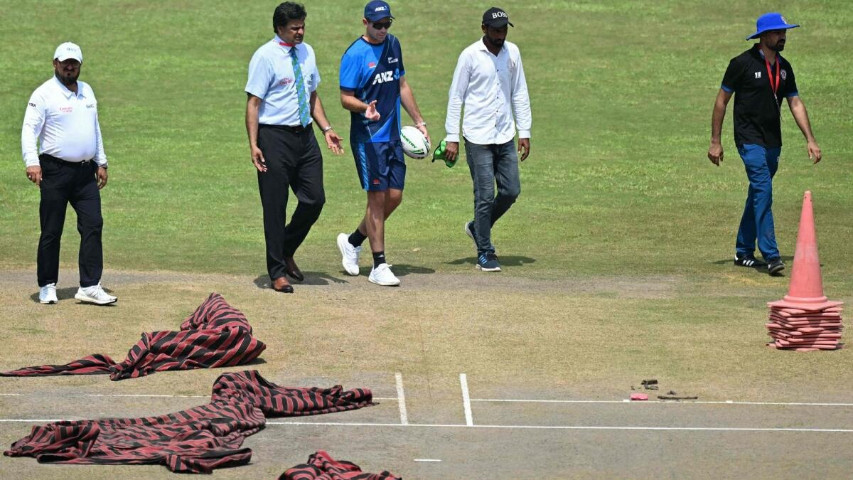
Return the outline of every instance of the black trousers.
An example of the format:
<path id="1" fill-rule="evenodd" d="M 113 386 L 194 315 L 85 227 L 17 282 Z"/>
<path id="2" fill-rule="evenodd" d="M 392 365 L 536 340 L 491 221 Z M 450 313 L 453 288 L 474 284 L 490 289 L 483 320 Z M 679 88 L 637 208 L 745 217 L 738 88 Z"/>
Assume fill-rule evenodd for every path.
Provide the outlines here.
<path id="1" fill-rule="evenodd" d="M 57 283 L 58 277 L 61 238 L 65 221 L 67 206 L 69 202 L 77 215 L 77 229 L 81 236 L 79 256 L 80 287 L 88 287 L 100 283 L 103 267 L 102 240 L 103 222 L 100 195 L 96 180 L 96 164 L 93 160 L 82 163 L 67 162 L 45 154 L 39 156 L 42 172 L 40 210 L 41 235 L 39 242 L 37 258 L 37 278 L 39 287 L 52 283 Z"/>
<path id="2" fill-rule="evenodd" d="M 325 194 L 323 184 L 322 155 L 311 125 L 305 128 L 280 126 L 260 125 L 258 133 L 258 146 L 263 153 L 267 168 L 267 172 L 258 172 L 258 182 L 263 212 L 267 267 L 270 278 L 274 280 L 285 275 L 285 257 L 292 257 L 307 235 L 311 227 L 319 217 L 325 201 Z M 299 201 L 288 224 L 285 220 L 288 197 L 291 188 Z"/>

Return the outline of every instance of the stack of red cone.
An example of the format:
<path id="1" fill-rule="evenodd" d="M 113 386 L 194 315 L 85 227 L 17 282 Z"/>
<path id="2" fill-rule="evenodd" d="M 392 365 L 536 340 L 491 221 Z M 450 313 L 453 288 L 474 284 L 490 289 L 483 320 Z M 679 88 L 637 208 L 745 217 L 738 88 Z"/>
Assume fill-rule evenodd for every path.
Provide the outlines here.
<path id="1" fill-rule="evenodd" d="M 767 345 L 779 349 L 787 349 L 799 351 L 834 350 L 841 348 L 842 314 L 842 302 L 830 301 L 824 296 L 818 255 L 811 196 L 811 192 L 805 191 L 796 247 L 788 295 L 782 300 L 768 303 L 770 310 L 770 322 L 766 324 L 772 341 Z"/>

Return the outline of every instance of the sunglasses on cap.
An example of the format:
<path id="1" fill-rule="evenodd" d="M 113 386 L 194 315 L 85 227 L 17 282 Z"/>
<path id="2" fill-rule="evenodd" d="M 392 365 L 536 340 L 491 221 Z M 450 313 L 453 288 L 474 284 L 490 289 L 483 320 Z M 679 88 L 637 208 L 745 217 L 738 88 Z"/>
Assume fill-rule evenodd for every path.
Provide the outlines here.
<path id="1" fill-rule="evenodd" d="M 390 21 L 386 21 L 388 22 L 376 22 L 372 23 L 373 28 L 379 30 L 388 29 L 392 26 L 392 22 Z"/>

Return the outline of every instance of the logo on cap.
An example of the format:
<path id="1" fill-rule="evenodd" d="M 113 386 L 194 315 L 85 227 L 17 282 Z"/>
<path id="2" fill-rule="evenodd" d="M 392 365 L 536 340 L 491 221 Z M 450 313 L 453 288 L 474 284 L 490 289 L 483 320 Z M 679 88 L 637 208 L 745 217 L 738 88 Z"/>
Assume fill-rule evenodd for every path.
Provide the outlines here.
<path id="1" fill-rule="evenodd" d="M 58 46 L 54 54 L 54 59 L 61 62 L 69 59 L 73 59 L 78 61 L 82 63 L 83 58 L 81 50 L 79 46 L 75 44 L 70 42 L 66 42 Z"/>
<path id="2" fill-rule="evenodd" d="M 508 14 L 503 10 L 497 7 L 493 7 L 484 12 L 482 24 L 486 26 L 500 28 L 507 25 L 514 26 L 509 20 Z"/>
<path id="3" fill-rule="evenodd" d="M 390 6 L 384 0 L 373 0 L 365 5 L 364 16 L 368 21 L 376 21 L 387 17 L 394 18 L 391 12 Z"/>

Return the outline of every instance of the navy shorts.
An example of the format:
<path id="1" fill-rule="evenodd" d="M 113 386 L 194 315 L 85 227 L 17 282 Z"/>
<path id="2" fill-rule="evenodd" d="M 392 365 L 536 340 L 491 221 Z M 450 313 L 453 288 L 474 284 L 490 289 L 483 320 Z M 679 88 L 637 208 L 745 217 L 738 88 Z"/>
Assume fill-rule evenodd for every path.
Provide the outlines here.
<path id="1" fill-rule="evenodd" d="M 388 142 L 372 143 L 351 143 L 357 172 L 362 188 L 367 191 L 385 191 L 389 189 L 403 190 L 405 180 L 406 166 L 401 142 L 399 139 Z"/>

